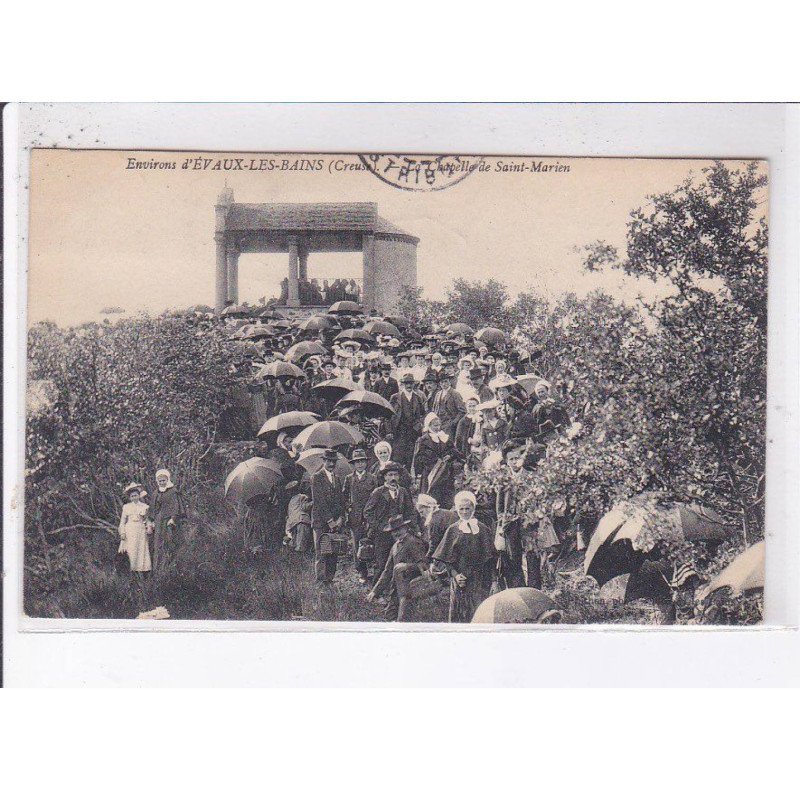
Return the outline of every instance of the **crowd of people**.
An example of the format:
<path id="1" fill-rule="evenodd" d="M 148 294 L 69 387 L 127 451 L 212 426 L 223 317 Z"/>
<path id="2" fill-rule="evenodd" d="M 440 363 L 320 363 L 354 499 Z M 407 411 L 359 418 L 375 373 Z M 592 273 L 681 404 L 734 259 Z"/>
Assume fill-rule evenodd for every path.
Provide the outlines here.
<path id="1" fill-rule="evenodd" d="M 477 605 L 495 589 L 525 586 L 540 588 L 553 579 L 552 560 L 559 551 L 576 544 L 567 535 L 566 508 L 548 509 L 534 525 L 527 521 L 514 490 L 543 457 L 549 442 L 573 428 L 569 414 L 548 380 L 536 375 L 531 354 L 515 348 L 497 328 L 474 332 L 467 325 L 441 325 L 419 332 L 403 317 L 329 314 L 319 326 L 284 320 L 279 328 L 242 317 L 225 321 L 233 336 L 244 329 L 250 352 L 233 366 L 240 380 L 225 426 L 229 438 L 254 438 L 269 419 L 286 420 L 288 427 L 267 434 L 264 455 L 281 466 L 286 483 L 249 503 L 245 521 L 247 546 L 258 547 L 279 535 L 292 551 L 313 553 L 315 576 L 323 588 L 334 584 L 342 560 L 351 561 L 369 601 L 384 602 L 387 620 L 406 620 L 414 601 L 450 583 L 449 621 L 469 621 Z M 345 424 L 358 433 L 351 444 L 329 443 L 311 474 L 302 465 L 303 448 L 294 441 L 300 429 L 289 425 L 293 413 L 304 411 Z M 488 501 L 469 490 L 468 477 L 475 470 L 502 465 L 520 478 Z M 350 389 L 372 393 L 383 400 L 347 403 L 338 402 Z M 298 367 L 285 374 L 274 366 L 282 362 Z M 312 345 L 298 351 L 298 342 Z"/>
<path id="2" fill-rule="evenodd" d="M 405 317 L 366 314 L 352 301 L 337 301 L 327 313 L 310 316 L 264 307 L 235 306 L 218 315 L 197 309 L 186 312 L 199 337 L 214 336 L 229 356 L 228 400 L 218 420 L 217 442 L 228 456 L 254 455 L 233 468 L 225 484 L 226 498 L 236 506 L 247 557 L 272 557 L 280 547 L 328 593 L 339 581 L 361 584 L 366 602 L 382 604 L 386 620 L 430 619 L 469 622 L 482 602 L 503 589 L 560 590 L 556 575 L 591 577 L 600 585 L 628 573 L 624 601 L 651 600 L 666 622 L 696 618 L 700 573 L 681 555 L 671 554 L 665 542 L 643 542 L 630 554 L 604 549 L 601 531 L 644 513 L 680 526 L 683 537 L 709 542 L 707 560 L 736 530 L 713 510 L 640 493 L 626 506 L 591 510 L 578 497 L 551 497 L 545 505 L 531 500 L 531 488 L 552 445 L 583 436 L 583 409 L 571 414 L 562 398 L 569 386 L 554 386 L 539 372 L 539 355 L 520 348 L 499 328 L 473 329 L 462 323 L 415 323 Z M 156 471 L 152 504 L 142 483 L 127 485 L 119 525 L 119 561 L 126 561 L 145 608 L 158 592 L 159 578 L 178 551 L 187 507 L 168 470 Z M 252 461 L 262 470 L 240 494 L 228 493 L 238 469 L 249 470 Z M 731 603 L 731 615 L 745 612 Z M 746 568 L 751 552 L 740 554 Z"/>
<path id="3" fill-rule="evenodd" d="M 361 286 L 353 279 L 336 279 L 331 282 L 323 279 L 322 284 L 315 278 L 309 280 L 301 278 L 298 283 L 300 305 L 325 305 L 340 301 L 347 301 L 359 303 L 361 298 Z M 280 284 L 281 290 L 280 303 L 287 303 L 289 290 L 288 278 L 283 278 Z"/>

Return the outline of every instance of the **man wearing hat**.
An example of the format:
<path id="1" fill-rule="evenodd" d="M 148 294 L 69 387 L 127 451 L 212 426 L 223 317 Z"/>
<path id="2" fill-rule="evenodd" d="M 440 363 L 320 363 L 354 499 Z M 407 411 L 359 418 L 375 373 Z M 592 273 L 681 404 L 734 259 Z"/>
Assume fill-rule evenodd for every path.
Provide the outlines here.
<path id="1" fill-rule="evenodd" d="M 452 438 L 457 424 L 465 413 L 465 403 L 461 396 L 452 386 L 454 372 L 450 367 L 443 369 L 439 375 L 439 387 L 431 399 L 430 410 L 438 416 L 441 421 L 443 430 Z"/>
<path id="2" fill-rule="evenodd" d="M 373 588 L 367 596 L 368 601 L 373 601 L 388 591 L 388 600 L 385 611 L 387 621 L 407 621 L 410 603 L 409 586 L 412 579 L 421 575 L 428 568 L 427 543 L 410 529 L 410 521 L 399 515 L 394 515 L 387 522 L 383 529 L 383 533 L 390 535 L 394 540 L 384 567 Z"/>
<path id="3" fill-rule="evenodd" d="M 380 576 L 387 559 L 393 543 L 391 533 L 383 531 L 390 518 L 397 516 L 410 521 L 414 530 L 419 529 L 419 516 L 413 504 L 410 492 L 399 484 L 400 476 L 400 466 L 395 462 L 389 462 L 383 469 L 384 485 L 373 490 L 364 508 L 363 514 L 367 527 L 367 534 L 372 540 L 375 546 L 375 562 L 376 576 Z"/>
<path id="4" fill-rule="evenodd" d="M 354 472 L 345 478 L 344 490 L 348 503 L 347 520 L 352 540 L 354 565 L 361 583 L 366 583 L 368 574 L 368 563 L 358 560 L 358 553 L 360 541 L 367 534 L 367 527 L 364 515 L 364 507 L 378 483 L 376 476 L 367 470 L 367 456 L 363 448 L 357 448 L 353 451 L 350 461 L 354 468 Z"/>
<path id="5" fill-rule="evenodd" d="M 385 399 L 390 400 L 393 396 L 399 392 L 399 386 L 397 381 L 391 376 L 392 366 L 387 362 L 380 364 L 380 377 L 375 378 L 373 391 Z"/>
<path id="6" fill-rule="evenodd" d="M 343 524 L 346 507 L 343 481 L 334 472 L 338 457 L 337 451 L 329 448 L 324 451 L 322 467 L 313 475 L 311 482 L 312 508 L 312 524 L 315 553 L 315 577 L 320 583 L 329 586 L 333 581 L 337 567 L 337 556 L 334 550 L 331 536 L 339 531 Z"/>
<path id="7" fill-rule="evenodd" d="M 426 402 L 426 409 L 430 410 L 431 408 L 433 397 L 436 393 L 438 384 L 438 377 L 436 373 L 431 370 L 428 370 L 423 377 L 422 388 L 421 392 Z"/>
<path id="8" fill-rule="evenodd" d="M 323 371 L 322 376 L 322 380 L 332 380 L 335 376 L 335 364 L 332 358 L 327 357 L 323 360 L 322 367 Z"/>
<path id="9" fill-rule="evenodd" d="M 483 403 L 493 399 L 494 396 L 491 390 L 485 383 L 485 374 L 483 369 L 479 366 L 475 366 L 471 368 L 469 373 L 471 389 L 478 396 L 481 403 Z"/>
<path id="10" fill-rule="evenodd" d="M 411 467 L 415 443 L 422 430 L 424 418 L 427 413 L 425 398 L 414 389 L 415 378 L 411 372 L 405 372 L 401 377 L 401 389 L 389 400 L 395 411 L 394 416 L 388 420 L 388 429 L 393 437 L 393 457 L 407 468 Z"/>

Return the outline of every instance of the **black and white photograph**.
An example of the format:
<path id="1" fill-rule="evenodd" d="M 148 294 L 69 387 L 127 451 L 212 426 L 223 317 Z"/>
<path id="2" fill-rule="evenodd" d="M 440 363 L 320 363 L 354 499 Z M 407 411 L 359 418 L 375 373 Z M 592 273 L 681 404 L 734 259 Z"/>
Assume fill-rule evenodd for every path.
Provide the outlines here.
<path id="1" fill-rule="evenodd" d="M 769 168 L 762 160 L 546 157 L 535 155 L 215 152 L 73 149 L 43 139 L 30 152 L 24 507 L 24 616 L 29 619 L 274 621 L 290 625 L 475 626 L 520 625 L 750 626 L 764 619 Z"/>

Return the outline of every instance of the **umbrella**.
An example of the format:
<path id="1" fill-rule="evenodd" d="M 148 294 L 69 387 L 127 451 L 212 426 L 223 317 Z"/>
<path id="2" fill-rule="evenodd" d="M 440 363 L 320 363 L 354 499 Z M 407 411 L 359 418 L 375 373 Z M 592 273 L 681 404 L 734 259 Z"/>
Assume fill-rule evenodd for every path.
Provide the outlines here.
<path id="1" fill-rule="evenodd" d="M 190 312 L 199 313 L 213 313 L 214 309 L 207 305 L 203 304 L 199 304 L 191 307 L 189 309 Z"/>
<path id="2" fill-rule="evenodd" d="M 304 469 L 310 475 L 316 473 L 322 466 L 325 448 L 311 448 L 303 451 L 298 458 L 296 463 Z M 337 456 L 337 460 L 333 473 L 343 478 L 353 472 L 353 468 L 346 457 L 340 453 Z"/>
<path id="3" fill-rule="evenodd" d="M 324 355 L 328 352 L 319 342 L 313 341 L 301 341 L 291 346 L 286 352 L 285 356 L 288 361 L 298 361 L 310 355 Z"/>
<path id="4" fill-rule="evenodd" d="M 230 305 L 221 312 L 220 316 L 246 316 L 250 314 L 251 310 L 249 307 L 242 305 Z"/>
<path id="5" fill-rule="evenodd" d="M 303 370 L 291 363 L 283 361 L 275 361 L 263 367 L 256 375 L 256 379 L 261 379 L 265 377 L 286 378 L 292 378 L 305 377 Z"/>
<path id="6" fill-rule="evenodd" d="M 735 534 L 735 527 L 726 524 L 715 512 L 698 505 L 675 504 L 665 507 L 647 505 L 647 496 L 640 496 L 631 502 L 617 504 L 600 520 L 587 548 L 584 559 L 585 574 L 594 577 L 601 586 L 615 576 L 637 571 L 642 565 L 646 553 L 650 552 L 658 541 L 666 539 L 696 541 L 700 540 L 721 541 Z"/>
<path id="7" fill-rule="evenodd" d="M 355 427 L 338 421 L 325 421 L 314 423 L 300 432 L 294 441 L 295 445 L 303 449 L 316 447 L 331 448 L 344 445 L 350 446 L 361 443 L 365 437 Z"/>
<path id="8" fill-rule="evenodd" d="M 260 338 L 268 338 L 276 335 L 277 331 L 272 327 L 268 325 L 258 324 L 245 326 L 236 332 L 237 338 L 254 340 Z"/>
<path id="9" fill-rule="evenodd" d="M 376 343 L 374 337 L 364 330 L 351 328 L 339 332 L 334 339 L 334 341 L 340 341 L 349 340 L 372 344 Z"/>
<path id="10" fill-rule="evenodd" d="M 675 522 L 685 538 L 690 541 L 703 540 L 722 541 L 731 537 L 736 532 L 736 528 L 728 523 L 718 514 L 712 510 L 696 504 L 682 504 L 677 504 L 673 512 L 676 516 Z"/>
<path id="11" fill-rule="evenodd" d="M 723 587 L 729 587 L 732 593 L 738 595 L 749 590 L 763 589 L 765 582 L 765 541 L 761 540 L 741 553 L 737 557 L 703 588 L 698 593 L 698 598 L 702 600 L 713 592 Z"/>
<path id="12" fill-rule="evenodd" d="M 298 325 L 299 330 L 306 331 L 315 331 L 319 332 L 327 330 L 336 326 L 328 319 L 320 315 L 312 315 Z"/>
<path id="13" fill-rule="evenodd" d="M 267 435 L 271 433 L 276 434 L 283 431 L 298 433 L 303 429 L 319 421 L 319 415 L 312 412 L 302 411 L 293 411 L 282 413 L 269 418 L 262 426 L 257 435 L 259 438 Z"/>
<path id="14" fill-rule="evenodd" d="M 503 375 L 497 376 L 490 381 L 490 387 L 494 390 L 501 388 L 505 388 L 517 385 L 518 381 L 510 375 L 504 373 Z"/>
<path id="15" fill-rule="evenodd" d="M 371 321 L 363 326 L 363 330 L 372 336 L 383 335 L 395 337 L 401 337 L 401 333 L 398 327 L 389 322 L 383 321 Z"/>
<path id="16" fill-rule="evenodd" d="M 481 603 L 476 610 L 471 622 L 475 624 L 500 623 L 540 623 L 554 621 L 554 617 L 560 617 L 561 612 L 556 604 L 549 596 L 537 589 L 524 587 L 508 589 L 492 595 Z"/>
<path id="17" fill-rule="evenodd" d="M 496 347 L 505 343 L 506 337 L 503 331 L 494 327 L 483 327 L 474 336 L 475 339 L 487 345 Z"/>
<path id="18" fill-rule="evenodd" d="M 536 383 L 543 379 L 541 376 L 531 373 L 516 376 L 517 381 L 529 395 L 533 395 Z"/>
<path id="19" fill-rule="evenodd" d="M 446 331 L 449 335 L 458 335 L 471 336 L 475 334 L 474 329 L 465 323 L 453 323 L 447 326 Z"/>
<path id="20" fill-rule="evenodd" d="M 374 392 L 357 389 L 351 391 L 339 400 L 336 407 L 350 407 L 357 406 L 361 408 L 365 416 L 371 419 L 380 417 L 387 418 L 393 417 L 395 413 L 393 406 L 385 399 L 380 395 Z"/>
<path id="21" fill-rule="evenodd" d="M 357 314 L 362 312 L 362 308 L 359 304 L 352 301 L 337 301 L 330 306 L 328 313 L 336 314 L 341 313 L 355 313 Z"/>
<path id="22" fill-rule="evenodd" d="M 410 328 L 412 324 L 411 320 L 407 317 L 402 315 L 393 315 L 389 316 L 385 316 L 384 319 L 385 321 L 390 323 L 401 329 L 406 329 Z"/>
<path id="23" fill-rule="evenodd" d="M 353 392 L 359 388 L 355 382 L 344 378 L 334 378 L 332 379 L 323 381 L 311 387 L 311 391 L 327 399 L 337 400 L 346 395 Z"/>
<path id="24" fill-rule="evenodd" d="M 270 323 L 273 328 L 282 329 L 290 329 L 295 327 L 294 323 L 287 319 L 275 319 Z"/>
<path id="25" fill-rule="evenodd" d="M 286 320 L 285 315 L 273 307 L 267 307 L 258 313 L 259 318 L 263 319 Z"/>
<path id="26" fill-rule="evenodd" d="M 255 327 L 253 324 L 248 323 L 244 323 L 234 330 L 230 337 L 232 339 L 241 339 L 245 338 L 250 331 Z"/>
<path id="27" fill-rule="evenodd" d="M 230 472 L 225 481 L 225 495 L 228 500 L 241 505 L 257 496 L 267 494 L 277 485 L 284 480 L 280 465 L 271 459 L 253 457 L 239 464 Z"/>

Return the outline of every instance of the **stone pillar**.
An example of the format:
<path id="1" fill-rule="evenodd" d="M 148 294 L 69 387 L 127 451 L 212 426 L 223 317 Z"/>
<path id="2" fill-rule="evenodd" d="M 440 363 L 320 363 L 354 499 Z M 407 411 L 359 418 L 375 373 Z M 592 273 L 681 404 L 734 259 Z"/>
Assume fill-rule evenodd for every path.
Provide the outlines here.
<path id="1" fill-rule="evenodd" d="M 300 281 L 308 281 L 308 265 L 309 249 L 308 242 L 302 239 L 298 241 L 299 276 Z"/>
<path id="2" fill-rule="evenodd" d="M 374 248 L 375 239 L 373 234 L 363 234 L 362 239 L 363 269 L 362 292 L 361 302 L 365 312 L 368 313 L 375 307 L 376 298 Z"/>
<path id="3" fill-rule="evenodd" d="M 219 232 L 215 233 L 216 253 L 216 281 L 215 302 L 216 312 L 219 313 L 225 308 L 228 297 L 228 280 L 225 235 Z"/>
<path id="4" fill-rule="evenodd" d="M 300 306 L 299 291 L 299 267 L 298 240 L 296 236 L 290 236 L 288 242 L 289 263 L 288 268 L 288 295 L 287 306 L 296 308 Z"/>
<path id="5" fill-rule="evenodd" d="M 237 246 L 233 243 L 229 243 L 227 249 L 227 265 L 228 287 L 228 297 L 233 304 L 238 304 L 239 300 L 238 289 L 238 267 L 239 251 Z"/>

